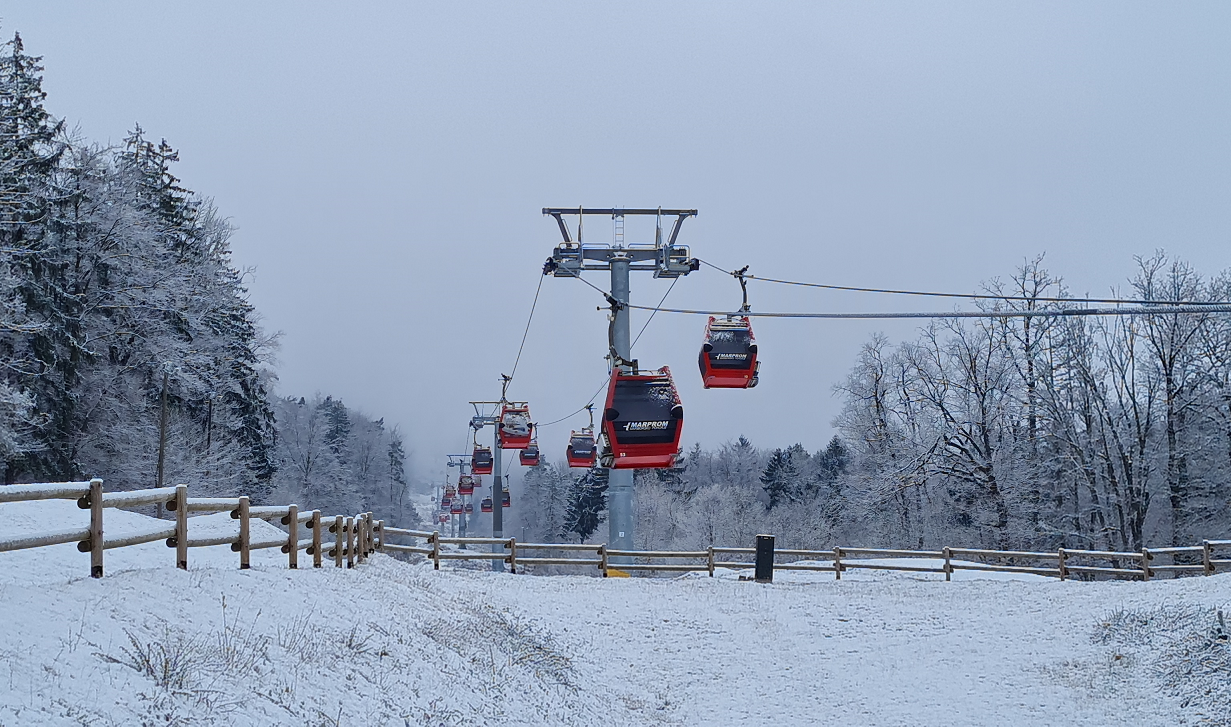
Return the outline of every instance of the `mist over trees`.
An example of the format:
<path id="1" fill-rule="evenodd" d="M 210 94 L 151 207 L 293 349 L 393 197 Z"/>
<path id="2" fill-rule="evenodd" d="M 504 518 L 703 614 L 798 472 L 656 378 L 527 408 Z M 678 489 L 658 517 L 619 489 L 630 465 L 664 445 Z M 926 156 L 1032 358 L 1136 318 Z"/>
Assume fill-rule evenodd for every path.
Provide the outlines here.
<path id="1" fill-rule="evenodd" d="M 289 403 L 271 396 L 273 339 L 261 332 L 240 271 L 230 262 L 230 225 L 211 202 L 186 189 L 171 170 L 179 155 L 165 140 L 153 142 L 138 125 L 117 147 L 102 147 L 75 136 L 44 108 L 40 58 L 26 54 L 20 36 L 0 46 L 0 445 L 5 481 L 65 481 L 99 475 L 113 491 L 156 485 L 189 483 L 199 495 L 245 493 L 260 501 L 293 494 L 307 507 L 365 508 L 414 518 L 404 504 L 406 452 L 399 433 L 332 400 Z M 323 419 L 324 456 L 310 440 L 315 418 Z"/>

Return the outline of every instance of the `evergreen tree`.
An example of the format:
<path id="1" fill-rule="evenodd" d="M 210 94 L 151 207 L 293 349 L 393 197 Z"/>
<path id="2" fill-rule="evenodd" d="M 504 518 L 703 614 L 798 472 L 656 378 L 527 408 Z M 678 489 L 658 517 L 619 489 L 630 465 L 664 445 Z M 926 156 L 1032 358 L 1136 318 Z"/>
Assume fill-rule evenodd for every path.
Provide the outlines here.
<path id="1" fill-rule="evenodd" d="M 4 250 L 5 288 L 0 293 L 11 316 L 0 332 L 0 350 L 5 364 L 0 399 L 8 402 L 5 413 L 22 418 L 3 427 L 10 444 L 6 448 L 6 481 L 12 481 L 21 470 L 52 478 L 70 478 L 78 474 L 71 455 L 61 446 L 75 412 L 71 391 L 84 353 L 80 344 L 79 325 L 80 309 L 63 283 L 63 268 L 50 233 L 57 206 L 66 203 L 67 194 L 57 186 L 56 171 L 66 146 L 60 137 L 64 125 L 44 108 L 41 57 L 27 56 L 19 34 L 0 48 L 0 249 Z M 41 414 L 35 419 L 29 418 L 28 403 Z"/>
<path id="2" fill-rule="evenodd" d="M 768 510 L 790 500 L 791 468 L 789 455 L 781 448 L 773 450 L 764 471 L 759 480 L 768 498 Z"/>
<path id="3" fill-rule="evenodd" d="M 606 492 L 608 485 L 607 469 L 593 468 L 574 480 L 569 490 L 561 535 L 565 537 L 577 536 L 580 542 L 585 542 L 605 519 L 602 514 L 606 508 Z"/>
<path id="4" fill-rule="evenodd" d="M 341 457 L 348 445 L 351 433 L 351 424 L 346 408 L 340 400 L 334 400 L 331 396 L 327 396 L 319 406 L 327 424 L 325 435 L 326 442 L 335 454 Z"/>

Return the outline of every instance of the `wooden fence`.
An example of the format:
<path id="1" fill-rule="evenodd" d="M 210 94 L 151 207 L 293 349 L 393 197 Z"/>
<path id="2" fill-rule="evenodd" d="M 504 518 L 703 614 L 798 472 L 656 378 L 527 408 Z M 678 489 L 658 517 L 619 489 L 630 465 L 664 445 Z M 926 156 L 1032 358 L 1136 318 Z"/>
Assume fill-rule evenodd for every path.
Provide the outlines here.
<path id="1" fill-rule="evenodd" d="M 79 507 L 90 511 L 89 527 L 13 537 L 0 536 L 0 552 L 76 542 L 79 551 L 90 554 L 90 574 L 101 578 L 106 550 L 162 540 L 175 551 L 176 567 L 187 569 L 189 548 L 228 545 L 238 554 L 240 569 L 249 568 L 251 550 L 280 548 L 290 568 L 297 568 L 300 550 L 312 557 L 313 567 L 321 567 L 326 556 L 339 568 L 356 566 L 374 552 L 423 554 L 438 570 L 442 560 L 502 560 L 514 574 L 526 566 L 567 566 L 596 569 L 604 577 L 636 571 L 705 572 L 712 577 L 717 568 L 752 568 L 753 547 L 711 547 L 695 551 L 641 551 L 608 549 L 605 544 L 519 543 L 514 538 L 448 537 L 436 532 L 387 527 L 370 512 L 326 518 L 317 510 L 301 512 L 297 505 L 252 506 L 246 496 L 231 498 L 190 498 L 185 485 L 136 491 L 104 493 L 101 479 L 81 482 L 0 486 L 0 503 L 53 499 L 76 499 Z M 1064 579 L 1108 577 L 1147 580 L 1159 574 L 1211 574 L 1231 568 L 1231 540 L 1205 540 L 1201 545 L 1143 549 L 1139 552 L 1060 549 L 1054 552 L 1010 551 L 945 547 L 935 551 L 839 547 L 828 550 L 775 549 L 775 570 L 832 572 L 840 580 L 843 572 L 859 569 L 943 573 L 947 581 L 959 570 L 1036 574 Z M 104 513 L 107 508 L 162 504 L 176 516 L 174 522 L 115 538 L 104 537 Z M 229 512 L 238 525 L 233 534 L 192 537 L 189 513 Z M 287 526 L 287 534 L 252 540 L 249 527 L 253 517 Z M 389 543 L 387 537 L 411 539 L 411 544 Z M 470 550 L 465 546 L 487 546 L 488 550 Z M 1153 563 L 1158 558 L 1171 559 L 1170 563 Z M 446 551 L 444 545 L 461 546 Z"/>
<path id="2" fill-rule="evenodd" d="M 13 537 L 0 536 L 0 552 L 34 548 L 76 542 L 79 551 L 90 554 L 90 573 L 93 578 L 103 577 L 104 554 L 107 550 L 163 540 L 169 548 L 174 548 L 176 567 L 187 569 L 189 548 L 228 545 L 238 555 L 240 569 L 250 568 L 250 551 L 279 547 L 291 569 L 298 568 L 300 550 L 311 556 L 313 567 L 321 567 L 327 555 L 337 567 L 352 567 L 380 548 L 383 521 L 375 520 L 370 512 L 327 519 L 317 510 L 301 512 L 296 504 L 281 506 L 252 506 L 247 496 L 232 498 L 190 498 L 187 485 L 123 492 L 103 492 L 102 479 L 84 482 L 0 486 L 0 503 L 55 499 L 75 499 L 79 507 L 90 511 L 89 527 Z M 160 503 L 176 516 L 173 523 L 155 525 L 143 531 L 113 538 L 105 537 L 104 513 L 107 508 L 133 507 Z M 190 534 L 191 513 L 211 513 L 228 512 L 237 523 L 236 531 L 225 535 L 194 537 Z M 280 523 L 288 528 L 285 535 L 252 539 L 250 523 L 253 518 Z M 333 538 L 332 544 L 326 544 L 326 533 Z"/>
<path id="3" fill-rule="evenodd" d="M 1231 548 L 1231 540 L 1208 540 L 1195 546 L 1143 549 L 1138 553 L 1060 548 L 1056 552 L 1011 551 L 946 547 L 932 551 L 842 547 L 827 550 L 775 549 L 774 570 L 831 572 L 840 580 L 843 572 L 860 569 L 934 573 L 944 574 L 947 581 L 959 570 L 1032 574 L 1066 579 L 1076 576 L 1082 578 L 1106 577 L 1146 580 L 1163 573 L 1212 575 L 1231 566 Z M 414 553 L 426 556 L 439 570 L 441 560 L 502 560 L 515 574 L 519 567 L 542 565 L 596 568 L 603 577 L 628 571 L 705 572 L 712 577 L 717 568 L 753 568 L 754 547 L 712 547 L 696 551 L 639 551 L 610 549 L 604 544 L 519 543 L 515 538 L 447 537 L 436 531 L 421 531 L 384 527 L 382 536 L 421 539 L 426 545 L 401 545 L 381 540 L 381 551 Z M 494 552 L 464 550 L 443 551 L 441 545 L 499 546 Z M 1200 558 L 1200 563 L 1178 563 L 1175 556 Z M 1158 557 L 1168 557 L 1174 562 L 1154 564 Z M 523 554 L 550 551 L 549 557 Z M 919 560 L 918 564 L 885 561 Z M 579 557 L 566 557 L 567 553 L 578 553 Z M 791 560 L 777 563 L 779 557 Z"/>

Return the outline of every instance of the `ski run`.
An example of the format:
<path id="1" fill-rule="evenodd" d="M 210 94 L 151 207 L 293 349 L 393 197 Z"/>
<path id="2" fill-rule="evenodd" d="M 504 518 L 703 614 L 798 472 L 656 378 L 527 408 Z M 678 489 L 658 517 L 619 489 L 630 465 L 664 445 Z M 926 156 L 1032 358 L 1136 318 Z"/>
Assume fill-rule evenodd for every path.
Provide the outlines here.
<path id="1" fill-rule="evenodd" d="M 739 581 L 733 570 L 714 577 L 603 579 L 586 575 L 537 576 L 407 563 L 379 554 L 354 569 L 288 570 L 278 551 L 254 552 L 252 570 L 241 571 L 227 546 L 193 549 L 188 572 L 177 570 L 166 545 L 153 543 L 108 551 L 105 578 L 86 578 L 88 560 L 73 544 L 0 554 L 0 725 L 739 725 L 1139 725 L 1226 724 L 1227 683 L 1202 680 L 1200 662 L 1227 657 L 1225 634 L 1217 634 L 1217 608 L 1231 600 L 1231 575 L 1147 582 L 1078 582 L 959 573 L 955 582 L 892 573 L 778 574 L 771 586 Z M 0 525 L 7 535 L 78 526 L 88 517 L 73 502 L 0 504 Z M 111 510 L 109 534 L 149 527 L 150 517 Z M 193 520 L 194 533 L 233 526 L 223 514 Z"/>

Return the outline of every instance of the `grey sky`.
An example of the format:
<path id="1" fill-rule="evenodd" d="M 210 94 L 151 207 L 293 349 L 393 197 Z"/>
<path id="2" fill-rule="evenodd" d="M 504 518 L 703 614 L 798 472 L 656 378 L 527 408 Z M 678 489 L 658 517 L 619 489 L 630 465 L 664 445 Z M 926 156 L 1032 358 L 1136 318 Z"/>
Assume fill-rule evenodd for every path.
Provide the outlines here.
<path id="1" fill-rule="evenodd" d="M 842 284 L 970 291 L 1040 251 L 1075 292 L 1106 293 L 1132 273 L 1132 256 L 1163 247 L 1211 274 L 1227 266 L 1231 213 L 1231 6 L 1224 3 L 444 3 L 60 2 L 6 2 L 1 31 L 21 31 L 29 52 L 46 56 L 48 106 L 92 139 L 118 141 L 135 122 L 181 149 L 180 176 L 234 220 L 236 262 L 257 268 L 251 294 L 269 329 L 283 331 L 279 371 L 283 393 L 327 392 L 405 429 L 420 473 L 440 472 L 440 455 L 460 450 L 470 399 L 498 396 L 498 374 L 510 371 L 542 263 L 559 237 L 544 205 L 698 207 L 681 236 L 697 256 L 727 268 L 749 264 L 757 274 Z M 760 446 L 823 445 L 840 402 L 831 394 L 869 334 L 881 329 L 897 340 L 914 334 L 910 323 L 764 321 L 756 326 L 763 362 L 761 386 L 751 391 L 702 391 L 694 364 L 704 319 L 659 314 L 633 352 L 644 364 L 673 366 L 688 413 L 684 440 L 712 445 L 744 433 Z M 547 279 L 512 395 L 530 400 L 536 420 L 556 419 L 584 404 L 603 378 L 606 326 L 598 295 L 577 281 Z M 935 309 L 939 303 L 756 286 L 751 303 L 761 310 Z M 724 308 L 738 304 L 738 285 L 711 269 L 680 280 L 669 303 Z M 655 304 L 667 285 L 644 274 L 633 279 L 633 302 Z M 567 423 L 542 432 L 540 443 L 551 457 L 562 456 Z M 610 223 L 593 223 L 586 237 L 610 240 Z M 630 239 L 650 232 L 629 223 Z"/>

